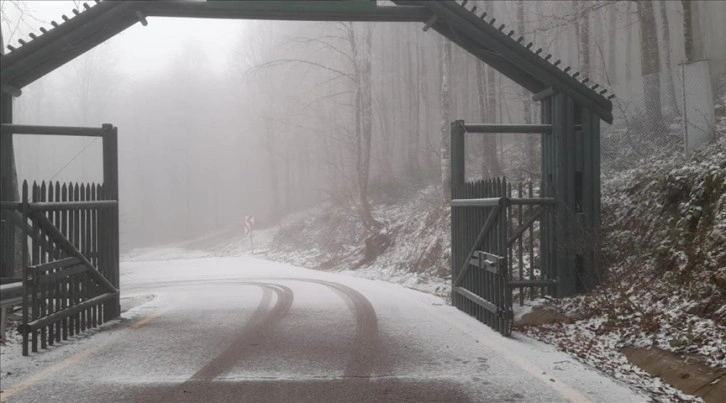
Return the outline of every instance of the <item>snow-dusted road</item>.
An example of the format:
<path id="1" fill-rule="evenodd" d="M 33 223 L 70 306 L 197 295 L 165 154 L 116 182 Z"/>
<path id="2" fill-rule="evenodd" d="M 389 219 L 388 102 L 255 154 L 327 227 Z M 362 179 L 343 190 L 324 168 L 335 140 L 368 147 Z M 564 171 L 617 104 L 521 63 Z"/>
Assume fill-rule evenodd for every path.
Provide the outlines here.
<path id="1" fill-rule="evenodd" d="M 27 358 L 3 355 L 2 401 L 118 402 L 123 401 L 173 402 L 186 401 L 287 401 L 291 402 L 408 401 L 556 402 L 561 401 L 634 402 L 647 399 L 540 343 L 520 338 L 506 339 L 435 297 L 391 284 L 308 270 L 252 258 L 241 257 L 127 262 L 122 264 L 122 291 L 124 304 L 141 303 L 124 314 L 125 319 L 90 337 L 74 340 Z"/>

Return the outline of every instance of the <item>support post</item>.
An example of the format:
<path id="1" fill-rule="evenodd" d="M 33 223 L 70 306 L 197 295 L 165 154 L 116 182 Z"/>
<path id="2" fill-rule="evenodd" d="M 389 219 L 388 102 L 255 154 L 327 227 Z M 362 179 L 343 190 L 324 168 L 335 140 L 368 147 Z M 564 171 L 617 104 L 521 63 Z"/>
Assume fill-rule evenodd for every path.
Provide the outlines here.
<path id="1" fill-rule="evenodd" d="M 12 221 L 8 216 L 12 211 L 1 210 L 0 218 L 4 223 L 0 230 L 0 277 L 19 277 L 21 273 L 21 261 L 22 257 L 19 253 L 22 240 Z M 15 163 L 13 135 L 0 135 L 0 201 L 19 201 L 17 174 Z M 0 122 L 10 124 L 13 120 L 13 96 L 3 91 L 0 95 Z"/>
<path id="2" fill-rule="evenodd" d="M 99 241 L 103 244 L 105 252 L 103 261 L 104 267 L 99 269 L 115 288 L 119 290 L 119 208 L 118 203 L 115 208 L 104 211 L 103 229 Z M 117 128 L 105 123 L 102 127 L 103 171 L 104 182 L 103 187 L 105 200 L 118 200 L 118 149 Z M 104 320 L 109 320 L 118 317 L 120 313 L 120 292 L 115 298 L 104 304 Z"/>
<path id="3" fill-rule="evenodd" d="M 450 131 L 451 135 L 451 154 L 450 158 L 451 168 L 451 180 L 452 188 L 456 185 L 462 185 L 465 181 L 465 125 L 463 120 L 457 120 L 452 122 Z"/>
<path id="4" fill-rule="evenodd" d="M 554 95 L 552 121 L 556 159 L 554 189 L 557 202 L 555 236 L 556 267 L 558 280 L 557 297 L 573 296 L 577 290 L 577 276 L 576 269 L 577 263 L 576 244 L 579 240 L 576 234 L 575 176 L 575 165 L 574 152 L 575 148 L 574 129 L 575 113 L 573 100 L 561 93 Z"/>

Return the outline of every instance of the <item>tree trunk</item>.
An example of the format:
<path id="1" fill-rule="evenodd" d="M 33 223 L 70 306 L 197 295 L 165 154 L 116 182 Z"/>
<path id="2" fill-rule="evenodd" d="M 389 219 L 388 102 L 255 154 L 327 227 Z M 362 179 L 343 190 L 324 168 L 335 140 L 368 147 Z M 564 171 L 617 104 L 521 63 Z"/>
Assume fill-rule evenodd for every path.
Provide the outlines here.
<path id="1" fill-rule="evenodd" d="M 659 136 L 665 135 L 665 126 L 663 122 L 661 103 L 661 91 L 660 68 L 659 45 L 653 5 L 650 1 L 640 1 L 636 3 L 640 20 L 641 69 L 643 84 L 643 89 L 646 112 L 650 123 L 649 131 L 651 136 Z"/>
<path id="2" fill-rule="evenodd" d="M 530 177 L 533 178 L 538 169 L 539 163 L 539 156 L 537 152 L 537 142 L 538 138 L 532 135 L 527 135 L 525 138 L 525 147 L 526 169 Z M 531 95 L 528 90 L 527 90 L 522 87 L 521 92 L 524 115 L 524 122 L 527 124 L 532 124 Z M 517 0 L 517 14 L 518 32 L 525 32 L 525 23 L 524 0 Z"/>
<path id="3" fill-rule="evenodd" d="M 267 155 L 268 167 L 272 197 L 272 204 L 271 209 L 269 212 L 269 222 L 277 222 L 280 215 L 280 198 L 278 172 L 278 168 L 275 160 L 275 156 L 274 152 L 275 148 L 275 132 L 271 129 L 269 121 L 265 126 L 265 133 L 263 141 Z"/>
<path id="4" fill-rule="evenodd" d="M 411 78 L 409 90 L 409 97 L 411 102 L 410 136 L 407 166 L 408 174 L 407 176 L 416 182 L 420 179 L 420 169 L 418 161 L 420 137 L 420 83 L 422 79 L 420 76 L 420 65 L 418 56 L 420 45 L 416 37 L 411 35 L 409 46 L 410 53 L 408 54 L 410 63 L 410 68 L 408 73 Z"/>
<path id="5" fill-rule="evenodd" d="M 660 11 L 662 23 L 663 44 L 665 49 L 664 64 L 666 75 L 665 79 L 667 99 L 667 107 L 669 112 L 680 115 L 677 105 L 673 72 L 671 61 L 671 51 L 670 28 L 667 13 L 667 2 L 664 0 L 660 0 Z"/>
<path id="6" fill-rule="evenodd" d="M 632 19 L 632 2 L 626 2 L 625 24 L 626 28 L 626 46 L 625 65 L 626 69 L 625 74 L 627 83 L 630 84 L 632 78 L 632 67 L 633 59 L 632 55 L 633 51 L 632 46 L 634 41 L 633 36 L 634 29 L 633 31 L 632 27 L 633 24 Z"/>
<path id="7" fill-rule="evenodd" d="M 441 124 L 440 128 L 441 138 L 440 148 L 441 162 L 441 175 L 443 198 L 449 202 L 451 199 L 451 179 L 450 146 L 451 97 L 450 80 L 452 51 L 451 42 L 447 39 L 441 36 L 441 53 L 440 57 L 441 63 L 441 89 L 440 93 L 441 109 Z"/>
<path id="8" fill-rule="evenodd" d="M 584 12 L 584 15 L 580 16 L 581 10 L 585 9 L 589 6 L 589 2 L 584 0 L 573 0 L 573 7 L 575 15 L 575 22 L 576 36 L 578 43 L 578 51 L 579 69 L 583 76 L 584 77 L 590 77 L 591 72 L 590 49 L 590 25 L 589 12 Z"/>
<path id="9" fill-rule="evenodd" d="M 496 99 L 495 70 L 481 62 L 477 61 L 476 70 L 477 91 L 479 111 L 481 117 L 485 123 L 491 124 L 496 123 L 497 104 Z M 501 170 L 500 161 L 497 154 L 497 137 L 494 135 L 485 135 L 481 137 L 483 157 L 482 160 L 481 173 L 484 178 L 496 177 L 501 175 Z M 484 6 L 486 12 L 492 15 L 494 11 L 492 2 L 488 2 Z"/>
<path id="10" fill-rule="evenodd" d="M 681 0 L 683 8 L 683 21 L 684 41 L 686 61 L 687 63 L 695 60 L 695 49 L 693 27 L 692 19 L 693 9 L 692 11 L 693 4 L 691 0 Z"/>
<path id="11" fill-rule="evenodd" d="M 421 130 L 423 146 L 420 145 L 421 149 L 424 150 L 423 157 L 423 165 L 426 173 L 426 177 L 429 178 L 429 173 L 431 170 L 430 158 L 428 156 L 428 151 L 426 146 L 429 142 L 429 122 L 428 118 L 430 115 L 429 102 L 425 102 L 428 98 L 428 82 L 429 80 L 427 68 L 427 60 L 425 52 L 425 48 L 423 45 L 418 47 L 418 61 L 420 68 L 420 77 L 418 85 L 419 87 L 419 101 L 421 104 L 423 120 L 423 127 L 419 126 Z M 424 38 L 420 36 L 420 40 L 424 41 Z"/>
<path id="12" fill-rule="evenodd" d="M 609 7 L 609 13 L 608 52 L 608 58 L 607 62 L 608 70 L 606 73 L 608 80 L 612 83 L 617 82 L 618 80 L 616 57 L 617 53 L 617 8 L 618 2 L 612 2 Z"/>
<path id="13" fill-rule="evenodd" d="M 356 36 L 351 25 L 350 30 L 350 35 L 349 39 L 356 66 L 355 67 L 356 87 L 355 92 L 356 148 L 356 166 L 358 181 L 358 192 L 360 209 L 359 214 L 364 224 L 372 233 L 381 228 L 382 224 L 373 218 L 368 196 L 372 134 L 372 107 L 371 84 L 371 51 L 372 33 L 370 25 L 366 23 L 363 34 L 362 49 L 357 46 Z"/>

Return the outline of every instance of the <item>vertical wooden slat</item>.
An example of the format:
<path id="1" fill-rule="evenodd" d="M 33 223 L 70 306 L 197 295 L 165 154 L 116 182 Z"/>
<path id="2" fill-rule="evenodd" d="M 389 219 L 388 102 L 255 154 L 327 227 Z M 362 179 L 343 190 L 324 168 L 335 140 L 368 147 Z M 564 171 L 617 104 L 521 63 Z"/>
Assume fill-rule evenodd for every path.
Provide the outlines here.
<path id="1" fill-rule="evenodd" d="M 77 248 L 81 248 L 80 236 L 81 230 L 81 222 L 80 224 L 81 212 L 78 208 L 73 210 L 74 216 L 74 224 L 73 243 Z M 80 274 L 74 277 L 74 289 L 75 293 L 73 306 L 81 302 L 82 294 L 81 280 L 84 274 Z M 82 314 L 79 312 L 74 315 L 75 333 L 76 335 L 80 333 L 81 329 L 81 318 Z M 80 187 L 78 183 L 74 183 L 74 201 L 80 201 Z"/>
<path id="2" fill-rule="evenodd" d="M 78 248 L 82 253 L 83 255 L 87 256 L 88 252 L 86 245 L 86 239 L 87 235 L 85 231 L 86 229 L 86 209 L 83 208 L 78 210 L 78 220 L 79 224 L 78 239 L 79 241 Z M 86 275 L 79 276 L 79 286 L 80 290 L 78 302 L 83 302 L 88 298 L 87 291 L 87 286 Z M 79 313 L 80 331 L 86 331 L 86 311 L 84 310 Z M 81 183 L 79 187 L 79 191 L 80 201 L 86 201 L 85 186 Z"/>
<path id="3" fill-rule="evenodd" d="M 28 324 L 31 320 L 29 313 L 29 309 L 30 297 L 29 293 L 31 288 L 28 268 L 30 264 L 29 259 L 29 252 L 27 224 L 27 211 L 26 207 L 28 200 L 28 184 L 27 180 L 24 180 L 22 186 L 23 217 L 22 221 L 24 225 L 22 229 L 23 233 L 23 248 L 22 255 L 23 263 L 23 303 L 22 308 L 23 324 Z M 27 330 L 22 332 L 23 343 L 22 352 L 23 356 L 27 356 L 29 353 L 29 335 Z"/>
<path id="4" fill-rule="evenodd" d="M 493 295 L 493 290 L 492 273 L 485 271 L 484 274 L 486 286 L 483 289 L 483 298 L 488 301 L 492 301 Z M 482 184 L 481 192 L 484 198 L 492 197 L 493 195 L 492 191 L 494 178 L 491 178 Z M 491 236 L 486 236 L 484 240 L 484 250 L 489 252 L 493 251 L 492 247 Z M 485 313 L 486 319 L 485 323 L 492 328 L 494 319 L 494 314 L 488 310 Z M 486 209 L 487 216 L 491 213 L 492 209 L 491 207 Z"/>
<path id="5" fill-rule="evenodd" d="M 43 317 L 47 315 L 47 300 L 48 296 L 46 291 L 47 287 L 39 281 L 46 275 L 46 271 L 37 271 L 35 275 L 38 286 L 39 304 L 39 311 L 38 318 Z M 40 330 L 40 342 L 41 348 L 46 349 L 47 347 L 47 329 L 44 325 Z M 45 181 L 42 181 L 39 190 L 38 201 L 43 202 L 47 201 L 46 196 L 47 187 Z M 40 252 L 38 264 L 41 264 L 47 262 L 47 251 L 42 245 L 38 245 Z M 38 235 L 41 240 L 48 239 L 39 230 Z M 39 213 L 47 217 L 47 212 L 43 212 Z"/>
<path id="6" fill-rule="evenodd" d="M 101 273 L 105 273 L 104 269 L 105 267 L 103 261 L 104 248 L 103 237 L 103 210 L 96 210 L 96 241 L 97 255 L 95 264 Z M 98 308 L 97 316 L 98 324 L 102 324 L 105 320 L 104 310 L 105 304 Z M 104 200 L 102 186 L 101 184 L 96 184 L 96 196 L 98 200 Z"/>
<path id="7" fill-rule="evenodd" d="M 39 306 L 37 294 L 37 274 L 30 272 L 31 280 L 29 290 L 31 303 L 30 308 L 32 313 L 31 317 L 33 321 L 38 319 L 39 310 Z M 32 227 L 33 239 L 30 241 L 32 245 L 31 265 L 36 265 L 39 260 L 39 244 L 35 241 L 39 236 L 39 228 L 37 220 L 32 220 Z M 38 330 L 31 330 L 31 352 L 37 352 L 38 344 Z M 32 202 L 37 202 L 39 189 L 37 183 L 33 181 L 31 199 Z"/>
<path id="8" fill-rule="evenodd" d="M 484 288 L 484 280 L 482 271 L 478 269 L 474 271 L 474 293 L 478 295 L 482 295 Z M 486 209 L 476 209 L 476 217 L 477 227 L 481 228 L 484 224 Z M 484 309 L 478 305 L 474 305 L 474 309 L 476 309 L 476 316 L 477 320 L 482 321 L 484 320 Z M 478 181 L 477 187 L 481 187 L 484 181 Z"/>
<path id="9" fill-rule="evenodd" d="M 67 230 L 66 237 L 73 244 L 75 229 L 75 209 L 68 209 L 67 214 Z M 67 307 L 72 307 L 75 303 L 76 290 L 75 285 L 74 276 L 68 276 L 66 278 L 68 290 Z M 76 334 L 75 329 L 76 318 L 72 314 L 68 318 L 68 336 L 70 337 Z M 72 182 L 68 184 L 68 201 L 75 201 L 75 187 Z"/>
<path id="10" fill-rule="evenodd" d="M 61 304 L 61 310 L 67 308 L 69 303 L 69 295 L 70 293 L 69 284 L 66 278 L 59 279 L 61 286 L 62 295 Z M 60 231 L 68 238 L 69 229 L 68 229 L 69 218 L 68 220 L 69 212 L 63 209 L 60 213 Z M 62 339 L 67 340 L 69 333 L 69 325 L 70 321 L 67 317 L 62 320 Z M 68 201 L 68 186 L 64 183 L 61 190 L 61 201 Z M 66 256 L 65 252 L 62 256 Z"/>
<path id="11" fill-rule="evenodd" d="M 529 246 L 529 256 L 528 279 L 535 279 L 534 272 L 535 263 L 534 240 L 534 228 L 535 224 L 534 223 L 528 228 Z M 528 198 L 535 198 L 536 196 L 533 191 L 533 185 L 532 181 L 528 181 Z M 530 292 L 530 298 L 534 300 L 537 293 L 534 291 L 537 289 L 531 289 Z M 531 205 L 528 211 L 531 214 L 533 214 L 535 210 Z M 542 230 L 541 219 L 540 221 L 539 229 Z M 540 255 L 541 253 L 541 246 L 540 248 Z"/>
<path id="12" fill-rule="evenodd" d="M 55 312 L 56 296 L 56 287 L 55 289 L 56 281 L 46 284 L 47 290 L 47 314 L 51 314 Z M 55 323 L 51 323 L 48 327 L 48 345 L 53 345 L 55 341 L 55 331 L 56 327 Z M 48 236 L 48 253 L 49 261 L 54 261 L 56 253 L 53 240 Z M 55 201 L 54 187 L 52 181 L 48 181 L 48 186 L 47 201 L 51 203 Z M 50 222 L 55 226 L 55 216 L 54 212 L 48 212 L 47 216 Z M 51 274 L 55 273 L 57 270 L 53 269 L 47 273 Z"/>
<path id="13" fill-rule="evenodd" d="M 98 268 L 97 259 L 97 209 L 90 209 L 90 245 L 91 255 L 89 259 L 96 268 Z M 98 325 L 98 305 L 94 305 L 91 312 L 92 318 L 92 326 L 95 327 Z M 92 183 L 90 188 L 91 200 L 97 201 L 96 184 Z"/>
<path id="14" fill-rule="evenodd" d="M 78 248 L 79 228 L 79 209 L 72 209 L 70 212 L 72 219 L 71 218 L 72 226 L 71 224 L 72 231 L 69 238 L 72 244 Z M 79 275 L 75 275 L 70 278 L 70 280 L 72 291 L 72 297 L 69 306 L 74 306 L 79 302 L 80 298 Z M 80 321 L 79 314 L 77 313 L 72 315 L 73 327 L 73 334 L 77 336 L 80 332 Z M 72 201 L 79 201 L 78 183 L 72 183 Z"/>
<path id="15" fill-rule="evenodd" d="M 519 259 L 518 268 L 519 276 L 520 280 L 525 279 L 524 274 L 524 269 L 523 238 L 521 235 L 518 239 L 518 261 Z M 524 220 L 523 217 L 524 212 L 523 207 L 521 204 L 518 207 L 518 224 L 517 229 L 522 225 Z M 523 183 L 519 182 L 517 187 L 518 193 L 518 197 L 523 198 Z M 525 288 L 519 288 L 520 305 L 524 303 L 524 296 Z"/>
<path id="16" fill-rule="evenodd" d="M 54 308 L 56 312 L 61 310 L 61 300 L 63 297 L 62 289 L 63 285 L 62 279 L 57 279 L 54 285 L 55 299 Z M 60 320 L 55 323 L 55 341 L 60 343 L 62 332 L 62 320 Z M 53 223 L 56 228 L 61 229 L 61 212 L 57 210 L 54 213 Z M 56 180 L 54 193 L 55 195 L 54 201 L 61 201 L 61 196 L 60 183 Z M 62 255 L 61 248 L 56 244 L 54 257 L 58 260 Z"/>

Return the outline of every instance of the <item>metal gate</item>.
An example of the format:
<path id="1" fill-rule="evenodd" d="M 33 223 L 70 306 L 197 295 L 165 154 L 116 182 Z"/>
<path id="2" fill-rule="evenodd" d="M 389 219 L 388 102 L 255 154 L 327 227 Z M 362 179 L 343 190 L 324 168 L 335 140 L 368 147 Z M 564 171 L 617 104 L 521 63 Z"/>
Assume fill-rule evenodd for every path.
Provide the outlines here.
<path id="1" fill-rule="evenodd" d="M 465 150 L 464 135 L 468 132 L 485 132 L 484 125 L 467 125 L 462 121 L 455 121 L 451 128 L 451 167 L 452 295 L 452 304 L 506 336 L 511 334 L 513 319 L 513 291 L 517 290 L 520 301 L 547 293 L 553 294 L 558 283 L 553 261 L 555 247 L 552 235 L 555 202 L 554 198 L 536 197 L 532 184 L 512 186 L 503 178 L 474 181 L 465 181 Z M 488 131 L 498 125 L 486 125 Z M 533 128 L 520 126 L 520 130 L 528 130 Z"/>
<path id="2" fill-rule="evenodd" d="M 23 322 L 18 329 L 23 334 L 23 355 L 38 351 L 38 344 L 42 349 L 119 316 L 119 248 L 117 156 L 117 129 L 108 124 L 98 128 L 49 127 L 10 125 L 2 124 L 3 135 L 22 134 L 42 134 L 102 137 L 103 143 L 104 184 L 89 184 L 46 182 L 30 184 L 23 182 L 21 200 L 17 202 L 2 202 L 2 210 L 22 235 L 23 261 L 22 286 L 22 310 Z"/>

